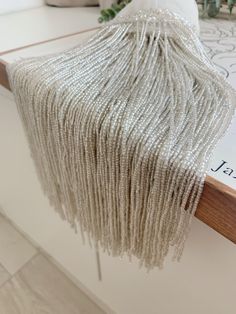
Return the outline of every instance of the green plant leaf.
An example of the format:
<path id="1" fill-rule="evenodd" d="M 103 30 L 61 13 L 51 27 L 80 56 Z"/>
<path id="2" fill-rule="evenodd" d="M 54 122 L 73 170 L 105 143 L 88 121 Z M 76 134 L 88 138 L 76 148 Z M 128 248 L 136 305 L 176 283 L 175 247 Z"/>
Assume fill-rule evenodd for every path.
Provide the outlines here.
<path id="1" fill-rule="evenodd" d="M 118 13 L 129 3 L 133 0 L 121 0 L 117 2 L 119 3 L 112 4 L 111 7 L 103 10 L 101 10 L 101 15 L 98 20 L 100 24 L 101 23 L 106 22 L 112 20 L 116 15 Z"/>

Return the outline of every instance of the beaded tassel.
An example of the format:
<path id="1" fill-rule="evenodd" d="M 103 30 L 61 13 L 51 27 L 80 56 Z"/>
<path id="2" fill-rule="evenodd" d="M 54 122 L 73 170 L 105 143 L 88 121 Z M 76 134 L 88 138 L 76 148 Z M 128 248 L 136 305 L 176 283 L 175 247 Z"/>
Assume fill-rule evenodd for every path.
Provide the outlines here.
<path id="1" fill-rule="evenodd" d="M 206 55 L 195 31 L 181 18 L 166 10 L 156 10 L 139 13 L 128 17 L 120 17 L 103 28 L 85 44 L 59 54 L 22 60 L 8 67 L 11 84 L 29 142 L 32 154 L 44 191 L 62 218 L 68 221 L 75 230 L 78 223 L 82 232 L 86 232 L 92 240 L 110 254 L 121 256 L 125 254 L 138 257 L 141 264 L 150 269 L 156 266 L 161 267 L 171 245 L 175 247 L 174 257 L 180 259 L 188 232 L 191 220 L 195 212 L 202 192 L 207 166 L 213 147 L 229 126 L 235 107 L 231 98 L 232 90 L 222 77 L 218 74 Z"/>

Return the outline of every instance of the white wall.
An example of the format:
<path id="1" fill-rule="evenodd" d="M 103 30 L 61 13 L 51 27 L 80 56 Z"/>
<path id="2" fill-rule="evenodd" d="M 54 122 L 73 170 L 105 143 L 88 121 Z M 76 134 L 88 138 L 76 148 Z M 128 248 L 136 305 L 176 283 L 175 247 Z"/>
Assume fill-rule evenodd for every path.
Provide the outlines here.
<path id="1" fill-rule="evenodd" d="M 35 7 L 38 7 L 44 4 L 44 0 L 0 0 L 0 14 L 4 14 L 8 13 L 22 10 Z"/>
<path id="2" fill-rule="evenodd" d="M 147 274 L 143 269 L 139 270 L 136 262 L 130 263 L 125 259 L 113 258 L 101 253 L 101 261 L 103 278 L 102 282 L 98 282 L 97 268 L 95 256 L 95 252 L 87 246 L 83 246 L 79 235 L 75 235 L 66 223 L 62 222 L 50 207 L 47 200 L 42 194 L 35 173 L 14 102 L 10 98 L 10 94 L 4 92 L 5 96 L 0 98 L 0 204 L 6 215 L 47 252 L 76 280 L 81 283 L 96 296 L 119 314 L 236 314 L 235 286 L 236 280 L 236 246 L 197 220 L 194 220 L 191 233 L 181 263 L 172 263 L 169 258 L 163 271 L 156 270 Z"/>

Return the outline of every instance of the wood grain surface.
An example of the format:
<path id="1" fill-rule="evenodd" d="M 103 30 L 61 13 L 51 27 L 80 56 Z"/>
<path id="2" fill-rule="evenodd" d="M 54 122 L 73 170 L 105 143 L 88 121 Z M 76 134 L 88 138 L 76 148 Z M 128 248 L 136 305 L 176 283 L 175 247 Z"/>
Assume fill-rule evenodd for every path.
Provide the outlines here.
<path id="1" fill-rule="evenodd" d="M 10 87 L 7 74 L 6 69 L 6 65 L 5 61 L 4 61 L 0 59 L 0 85 L 1 85 L 8 89 L 9 91 L 10 89 Z"/>
<path id="2" fill-rule="evenodd" d="M 206 179 L 204 190 L 196 213 L 196 217 L 221 234 L 236 244 L 236 190 L 233 189 L 209 176 Z"/>

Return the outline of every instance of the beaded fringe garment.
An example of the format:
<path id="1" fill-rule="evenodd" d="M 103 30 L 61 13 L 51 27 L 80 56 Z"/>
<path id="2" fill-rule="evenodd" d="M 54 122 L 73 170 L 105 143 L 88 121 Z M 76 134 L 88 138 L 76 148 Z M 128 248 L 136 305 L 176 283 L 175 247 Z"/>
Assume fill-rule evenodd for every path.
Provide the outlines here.
<path id="1" fill-rule="evenodd" d="M 59 54 L 22 60 L 10 66 L 8 70 L 12 87 L 43 189 L 60 215 L 76 229 L 79 223 L 82 234 L 86 233 L 89 239 L 112 255 L 127 255 L 138 257 L 141 264 L 150 269 L 156 266 L 161 267 L 170 247 L 174 245 L 174 258 L 179 259 L 189 230 L 191 220 L 195 212 L 202 192 L 206 170 L 213 147 L 229 126 L 235 107 L 231 98 L 233 91 L 217 72 L 206 55 L 197 35 L 187 22 L 166 10 L 140 12 L 134 16 L 120 17 L 104 27 L 84 44 Z"/>

